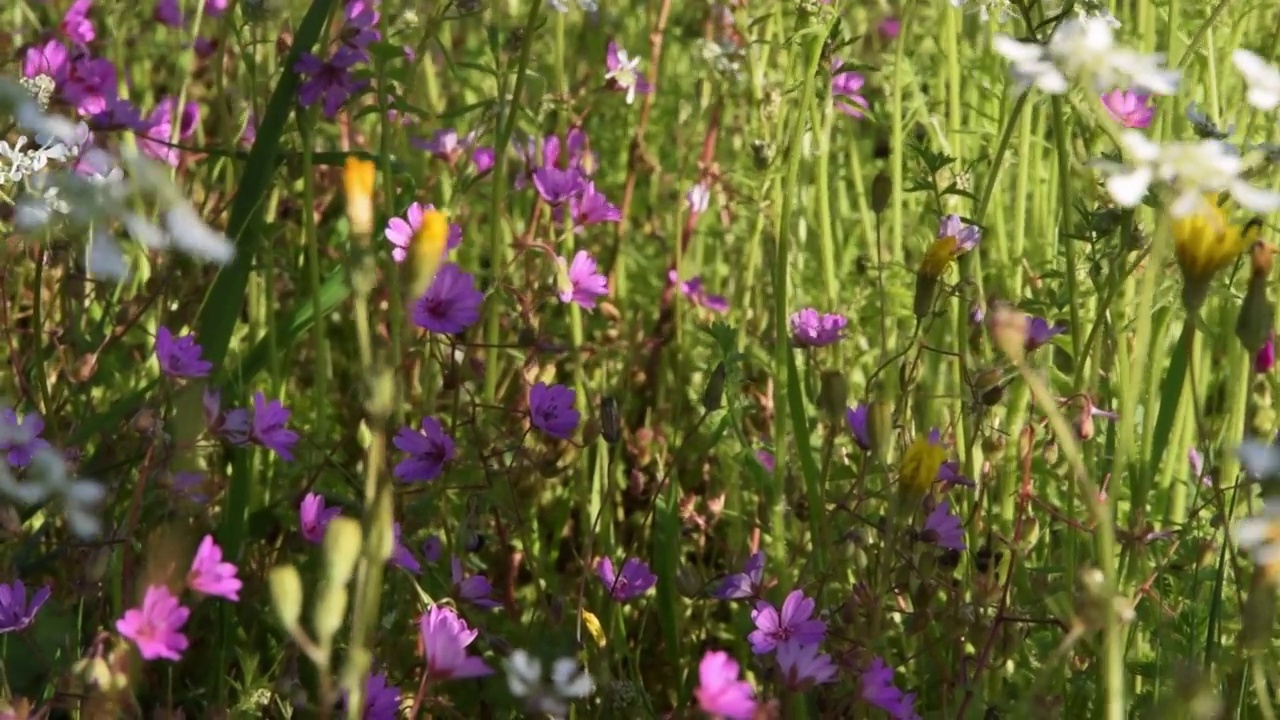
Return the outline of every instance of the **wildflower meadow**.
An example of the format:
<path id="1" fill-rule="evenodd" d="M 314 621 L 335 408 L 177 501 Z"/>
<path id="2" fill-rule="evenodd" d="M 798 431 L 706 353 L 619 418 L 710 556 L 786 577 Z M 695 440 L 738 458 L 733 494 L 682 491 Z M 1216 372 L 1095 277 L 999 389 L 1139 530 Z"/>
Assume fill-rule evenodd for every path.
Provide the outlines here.
<path id="1" fill-rule="evenodd" d="M 1280 228 L 1280 5 L 1251 0 L 5 0 L 0 22 L 0 719 L 449 718 L 1266 719 L 1280 714 L 1280 643 L 1274 638 L 1280 577 L 1280 429 L 1272 276 Z"/>

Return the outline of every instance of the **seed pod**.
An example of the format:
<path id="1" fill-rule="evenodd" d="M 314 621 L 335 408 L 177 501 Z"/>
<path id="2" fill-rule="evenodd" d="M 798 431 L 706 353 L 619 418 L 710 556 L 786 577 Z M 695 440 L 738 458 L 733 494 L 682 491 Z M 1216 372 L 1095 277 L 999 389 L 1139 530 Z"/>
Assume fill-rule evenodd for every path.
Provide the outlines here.
<path id="1" fill-rule="evenodd" d="M 887 207 L 892 195 L 892 185 L 891 180 L 888 174 L 882 170 L 876 174 L 873 180 L 871 188 L 871 209 L 877 215 L 882 214 Z"/>
<path id="2" fill-rule="evenodd" d="M 296 568 L 290 564 L 274 567 L 269 573 L 268 582 L 273 607 L 282 625 L 291 632 L 296 630 L 302 609 L 303 593 L 301 578 Z"/>
<path id="3" fill-rule="evenodd" d="M 893 442 L 893 408 L 891 404 L 882 400 L 875 400 L 868 406 L 868 419 L 867 426 L 872 448 L 878 461 L 888 464 Z"/>
<path id="4" fill-rule="evenodd" d="M 356 519 L 339 516 L 332 519 L 326 529 L 323 541 L 323 548 L 325 563 L 326 581 L 344 588 L 350 580 L 361 552 L 362 538 L 360 523 Z"/>
<path id="5" fill-rule="evenodd" d="M 313 622 L 317 642 L 323 647 L 329 645 L 336 634 L 341 629 L 347 608 L 349 594 L 345 586 L 326 582 L 322 586 L 315 603 Z"/>
<path id="6" fill-rule="evenodd" d="M 613 397 L 605 395 L 601 400 L 600 416 L 601 434 L 606 443 L 613 445 L 620 441 L 622 432 L 622 424 L 617 400 Z"/>

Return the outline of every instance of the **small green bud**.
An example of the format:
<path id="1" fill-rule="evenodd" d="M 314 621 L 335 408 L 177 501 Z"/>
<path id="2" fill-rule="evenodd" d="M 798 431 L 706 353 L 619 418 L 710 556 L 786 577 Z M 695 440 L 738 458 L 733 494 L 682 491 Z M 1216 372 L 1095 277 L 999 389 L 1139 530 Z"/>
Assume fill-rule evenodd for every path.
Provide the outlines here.
<path id="1" fill-rule="evenodd" d="M 1252 355 L 1256 355 L 1265 344 L 1275 326 L 1275 318 L 1274 307 L 1267 296 L 1268 277 L 1261 273 L 1255 273 L 1250 279 L 1247 291 L 1241 303 L 1235 331 L 1238 338 L 1247 351 Z"/>
<path id="2" fill-rule="evenodd" d="M 297 628 L 302 609 L 303 597 L 303 590 L 300 576 L 296 568 L 290 564 L 274 567 L 269 573 L 268 582 L 273 607 L 282 625 L 291 632 Z"/>
<path id="3" fill-rule="evenodd" d="M 368 555 L 373 562 L 384 563 L 390 558 L 393 551 L 395 542 L 390 493 L 380 492 L 375 502 L 375 506 L 373 514 L 373 523 L 366 547 Z"/>
<path id="4" fill-rule="evenodd" d="M 333 584 L 326 582 L 322 587 L 319 595 L 316 600 L 313 621 L 317 642 L 323 647 L 328 647 L 333 638 L 342 627 L 346 612 L 349 595 L 345 586 Z"/>
<path id="5" fill-rule="evenodd" d="M 917 277 L 913 302 L 913 311 L 916 319 L 922 319 L 928 316 L 931 312 L 938 279 L 924 273 L 917 273 Z"/>
<path id="6" fill-rule="evenodd" d="M 356 519 L 339 516 L 331 520 L 324 535 L 323 548 L 326 564 L 326 578 L 328 582 L 344 588 L 350 580 L 360 555 L 363 540 L 360 524 Z"/>
<path id="7" fill-rule="evenodd" d="M 374 376 L 367 378 L 365 410 L 369 418 L 376 421 L 380 425 L 390 416 L 395 392 L 395 381 L 393 375 L 385 369 L 377 372 Z"/>

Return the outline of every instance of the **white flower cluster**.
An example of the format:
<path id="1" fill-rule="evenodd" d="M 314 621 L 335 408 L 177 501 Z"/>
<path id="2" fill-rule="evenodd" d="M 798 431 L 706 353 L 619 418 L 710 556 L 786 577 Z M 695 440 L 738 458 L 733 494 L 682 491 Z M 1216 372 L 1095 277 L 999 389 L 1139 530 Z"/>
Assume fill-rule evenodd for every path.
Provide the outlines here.
<path id="1" fill-rule="evenodd" d="M 577 3 L 581 9 L 587 12 L 598 12 L 598 5 L 596 0 L 577 0 Z M 568 12 L 569 8 L 567 0 L 549 0 L 550 5 L 555 11 L 563 13 Z"/>
<path id="2" fill-rule="evenodd" d="M 0 494 L 24 506 L 28 506 L 52 500 L 60 502 L 69 530 L 80 539 L 95 539 L 101 532 L 102 524 L 97 511 L 106 494 L 103 484 L 93 480 L 76 478 L 70 473 L 65 457 L 45 444 L 33 452 L 21 481 L 15 476 L 7 461 L 0 455 Z M 31 439 L 23 435 L 21 426 L 0 421 L 0 447 L 7 447 L 14 442 L 27 442 Z"/>
<path id="3" fill-rule="evenodd" d="M 529 710 L 558 718 L 567 717 L 569 700 L 588 697 L 594 690 L 594 681 L 574 657 L 559 658 L 552 664 L 550 684 L 543 678 L 543 662 L 523 649 L 516 649 L 503 663 L 509 688 L 513 695 L 524 700 Z"/>
<path id="4" fill-rule="evenodd" d="M 1130 49 L 1116 46 L 1112 26 L 1104 17 L 1077 17 L 1062 22 L 1056 29 L 1047 44 L 1025 43 L 1004 35 L 997 35 L 993 42 L 994 50 L 1012 63 L 1014 75 L 1020 85 L 1037 87 L 1044 92 L 1057 95 L 1065 93 L 1071 79 L 1089 79 L 1097 90 L 1108 90 L 1119 87 L 1142 89 L 1154 94 L 1169 95 L 1176 91 L 1180 75 L 1177 71 L 1164 68 L 1164 55 L 1139 53 Z"/>

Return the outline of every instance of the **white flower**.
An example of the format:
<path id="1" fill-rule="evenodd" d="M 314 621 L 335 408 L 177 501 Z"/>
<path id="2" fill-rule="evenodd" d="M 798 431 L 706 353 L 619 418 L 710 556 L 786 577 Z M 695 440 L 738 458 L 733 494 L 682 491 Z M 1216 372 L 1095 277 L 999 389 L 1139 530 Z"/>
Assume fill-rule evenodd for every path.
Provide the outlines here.
<path id="1" fill-rule="evenodd" d="M 1249 552 L 1255 563 L 1262 566 L 1271 566 L 1280 561 L 1280 498 L 1271 497 L 1264 499 L 1262 514 L 1237 521 L 1233 535 L 1238 546 Z"/>
<path id="2" fill-rule="evenodd" d="M 710 192 L 708 187 L 705 183 L 701 182 L 694 185 L 688 192 L 686 197 L 691 213 L 695 214 L 701 214 L 709 208 Z"/>
<path id="3" fill-rule="evenodd" d="M 107 280 L 120 282 L 128 278 L 128 266 L 121 247 L 112 237 L 104 232 L 95 232 L 90 241 L 87 255 L 85 259 L 85 271 L 92 278 L 96 280 Z"/>
<path id="4" fill-rule="evenodd" d="M 629 105 L 633 103 L 640 83 L 639 71 L 640 57 L 631 58 L 624 49 L 617 48 L 614 57 L 616 65 L 606 73 L 606 79 L 614 80 L 620 87 L 626 90 L 626 101 Z"/>
<path id="5" fill-rule="evenodd" d="M 66 462 L 62 455 L 53 449 L 46 447 L 35 452 L 26 475 L 21 483 L 14 478 L 6 463 L 0 463 L 0 492 L 23 505 L 30 505 L 57 498 L 62 503 L 64 515 L 73 534 L 83 539 L 92 539 L 101 532 L 101 522 L 97 513 L 97 507 L 106 496 L 105 488 L 97 481 L 74 478 L 69 474 Z"/>
<path id="6" fill-rule="evenodd" d="M 1156 94 L 1169 95 L 1176 91 L 1179 73 L 1163 67 L 1163 56 L 1159 54 L 1147 55 L 1115 45 L 1112 25 L 1104 17 L 1078 17 L 1063 22 L 1055 31 L 1047 45 L 1020 42 L 1008 36 L 998 35 L 993 42 L 994 50 L 1012 63 L 1014 75 L 1020 85 L 1033 85 L 1050 94 L 1061 94 L 1066 91 L 1068 78 L 1088 78 L 1099 89 L 1134 87 Z"/>
<path id="7" fill-rule="evenodd" d="M 587 671 L 581 667 L 575 657 L 558 658 L 552 665 L 550 688 L 544 682 L 542 661 L 522 649 L 517 649 L 503 662 L 509 689 L 514 697 L 523 698 L 529 710 L 560 718 L 568 714 L 568 700 L 585 698 L 594 691 L 594 682 Z"/>
<path id="8" fill-rule="evenodd" d="M 1280 449 L 1265 442 L 1255 439 L 1246 439 L 1238 449 L 1237 454 L 1246 473 L 1251 477 L 1257 479 L 1266 479 L 1280 475 Z"/>
<path id="9" fill-rule="evenodd" d="M 1251 185 L 1239 177 L 1244 161 L 1230 145 L 1214 139 L 1156 144 L 1139 131 L 1130 129 L 1123 132 L 1120 137 L 1127 158 L 1131 164 L 1127 166 L 1106 162 L 1095 163 L 1097 167 L 1110 175 L 1105 182 L 1107 190 L 1116 203 L 1124 207 L 1134 207 L 1141 203 L 1153 181 L 1167 183 L 1178 191 L 1179 195 L 1169 209 L 1176 218 L 1196 211 L 1204 194 L 1226 191 L 1245 209 L 1256 212 L 1269 212 L 1280 208 L 1280 193 Z"/>
<path id="10" fill-rule="evenodd" d="M 595 12 L 599 10 L 595 0 L 577 0 L 577 3 L 581 9 L 587 12 Z M 562 13 L 568 12 L 569 9 L 567 0 L 549 0 L 550 6 L 555 10 Z"/>
<path id="11" fill-rule="evenodd" d="M 1271 110 L 1280 105 L 1280 71 L 1256 54 L 1244 49 L 1235 49 L 1232 55 L 1233 62 L 1244 78 L 1248 87 L 1247 101 L 1256 108 L 1263 110 Z"/>
<path id="12" fill-rule="evenodd" d="M 183 200 L 163 213 L 165 227 L 178 248 L 197 258 L 224 265 L 234 257 L 234 248 L 226 236 L 222 233 L 212 229 L 201 219 L 193 206 Z"/>

